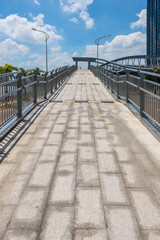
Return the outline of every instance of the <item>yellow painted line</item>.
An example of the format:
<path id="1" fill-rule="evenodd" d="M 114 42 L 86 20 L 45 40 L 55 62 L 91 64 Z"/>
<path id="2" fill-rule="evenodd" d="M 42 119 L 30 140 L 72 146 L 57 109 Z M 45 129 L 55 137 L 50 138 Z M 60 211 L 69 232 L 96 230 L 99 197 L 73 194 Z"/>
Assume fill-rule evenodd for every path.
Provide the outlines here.
<path id="1" fill-rule="evenodd" d="M 116 101 L 114 101 L 114 103 L 119 103 Z"/>
<path id="2" fill-rule="evenodd" d="M 88 103 L 101 103 L 101 101 L 88 101 Z"/>
<path id="3" fill-rule="evenodd" d="M 68 100 L 70 101 L 66 100 L 67 101 L 63 100 L 63 103 L 74 103 L 76 101 L 72 101 Z"/>
<path id="4" fill-rule="evenodd" d="M 92 83 L 86 83 L 86 85 L 92 85 Z"/>
<path id="5" fill-rule="evenodd" d="M 79 83 L 72 83 L 72 85 L 79 85 Z"/>

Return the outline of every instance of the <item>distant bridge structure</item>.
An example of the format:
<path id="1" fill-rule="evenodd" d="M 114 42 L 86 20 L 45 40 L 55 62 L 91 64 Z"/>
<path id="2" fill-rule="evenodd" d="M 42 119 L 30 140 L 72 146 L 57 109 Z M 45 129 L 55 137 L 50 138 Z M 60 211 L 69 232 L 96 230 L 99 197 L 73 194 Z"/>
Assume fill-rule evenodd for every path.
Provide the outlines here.
<path id="1" fill-rule="evenodd" d="M 150 69 L 156 66 L 160 67 L 160 56 L 158 57 L 154 56 L 142 55 L 136 55 L 132 56 L 129 56 L 115 59 L 111 61 L 110 61 L 103 59 L 98 58 L 98 63 L 100 66 L 104 66 L 110 63 L 111 62 L 119 64 L 123 66 L 130 66 L 136 68 L 141 68 Z M 87 62 L 88 64 L 88 69 L 90 69 L 91 62 L 97 64 L 97 58 L 89 57 L 73 57 L 73 61 L 76 62 L 76 68 L 78 68 L 78 62 Z"/>

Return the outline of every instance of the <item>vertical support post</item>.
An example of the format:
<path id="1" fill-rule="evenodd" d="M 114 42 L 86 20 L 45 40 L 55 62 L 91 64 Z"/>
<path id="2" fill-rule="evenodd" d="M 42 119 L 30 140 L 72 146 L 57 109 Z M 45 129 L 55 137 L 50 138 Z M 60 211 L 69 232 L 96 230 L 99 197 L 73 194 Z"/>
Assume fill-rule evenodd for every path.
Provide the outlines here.
<path id="1" fill-rule="evenodd" d="M 140 114 L 143 118 L 144 114 L 144 92 L 140 89 Z M 143 88 L 144 88 L 144 83 L 145 75 L 142 73 L 140 73 L 140 88 Z"/>
<path id="2" fill-rule="evenodd" d="M 53 92 L 53 74 L 54 70 L 52 71 L 51 72 L 51 80 L 52 78 L 51 83 L 51 95 Z"/>
<path id="3" fill-rule="evenodd" d="M 37 75 L 38 69 L 37 69 L 35 70 L 34 71 L 34 80 L 35 84 L 33 85 L 34 99 L 34 104 L 38 103 L 37 102 Z"/>
<path id="4" fill-rule="evenodd" d="M 121 98 L 119 96 L 119 73 L 117 73 L 117 99 Z"/>
<path id="5" fill-rule="evenodd" d="M 18 79 L 17 84 L 17 89 L 19 88 L 21 89 L 17 91 L 17 117 L 20 118 L 22 117 L 22 73 L 19 73 L 17 76 Z"/>
<path id="6" fill-rule="evenodd" d="M 88 61 L 88 69 L 90 69 L 90 61 Z"/>
<path id="7" fill-rule="evenodd" d="M 129 81 L 129 70 L 125 70 L 126 72 L 126 103 L 130 102 L 128 101 L 129 97 L 129 86 L 127 82 Z"/>
<path id="8" fill-rule="evenodd" d="M 45 72 L 45 77 L 44 90 L 44 98 L 46 101 L 47 97 L 47 74 L 49 73 Z"/>
<path id="9" fill-rule="evenodd" d="M 55 84 L 55 89 L 57 89 L 57 85 L 58 77 L 58 69 L 56 69 L 56 73 Z"/>
<path id="10" fill-rule="evenodd" d="M 76 69 L 78 69 L 78 61 L 76 61 Z"/>
<path id="11" fill-rule="evenodd" d="M 108 65 L 107 67 L 107 86 L 109 89 L 109 82 L 108 69 Z"/>
<path id="12" fill-rule="evenodd" d="M 113 71 L 111 74 L 111 92 L 113 92 Z"/>

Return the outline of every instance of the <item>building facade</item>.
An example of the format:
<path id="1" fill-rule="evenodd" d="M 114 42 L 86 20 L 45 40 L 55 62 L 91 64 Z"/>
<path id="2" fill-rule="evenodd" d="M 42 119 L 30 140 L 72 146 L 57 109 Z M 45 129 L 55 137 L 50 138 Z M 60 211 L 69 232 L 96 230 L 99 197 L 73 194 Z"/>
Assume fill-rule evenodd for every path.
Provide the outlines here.
<path id="1" fill-rule="evenodd" d="M 148 5 L 147 8 L 147 55 L 152 56 L 160 56 L 160 0 L 147 0 L 148 3 L 146 4 Z"/>

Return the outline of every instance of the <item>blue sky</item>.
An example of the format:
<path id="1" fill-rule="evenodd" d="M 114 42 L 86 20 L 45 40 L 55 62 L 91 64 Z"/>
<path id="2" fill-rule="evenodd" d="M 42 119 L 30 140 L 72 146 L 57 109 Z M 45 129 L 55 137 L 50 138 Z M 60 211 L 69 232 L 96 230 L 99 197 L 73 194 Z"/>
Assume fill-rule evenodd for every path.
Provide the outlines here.
<path id="1" fill-rule="evenodd" d="M 43 31 L 47 31 L 50 36 L 48 44 L 49 60 L 49 69 L 68 64 L 72 64 L 72 56 L 96 56 L 96 48 L 94 44 L 96 38 L 111 33 L 112 36 L 101 41 L 100 50 L 100 58 L 113 59 L 124 56 L 142 54 L 146 54 L 146 12 L 147 0 L 117 0 L 115 1 L 109 0 L 26 0 L 1 0 L 0 21 L 0 47 L 1 51 L 0 58 L 0 66 L 6 63 L 10 63 L 17 66 L 21 66 L 25 68 L 38 67 L 45 70 L 45 46 L 44 37 L 42 33 L 35 32 L 31 30 L 34 27 Z"/>

